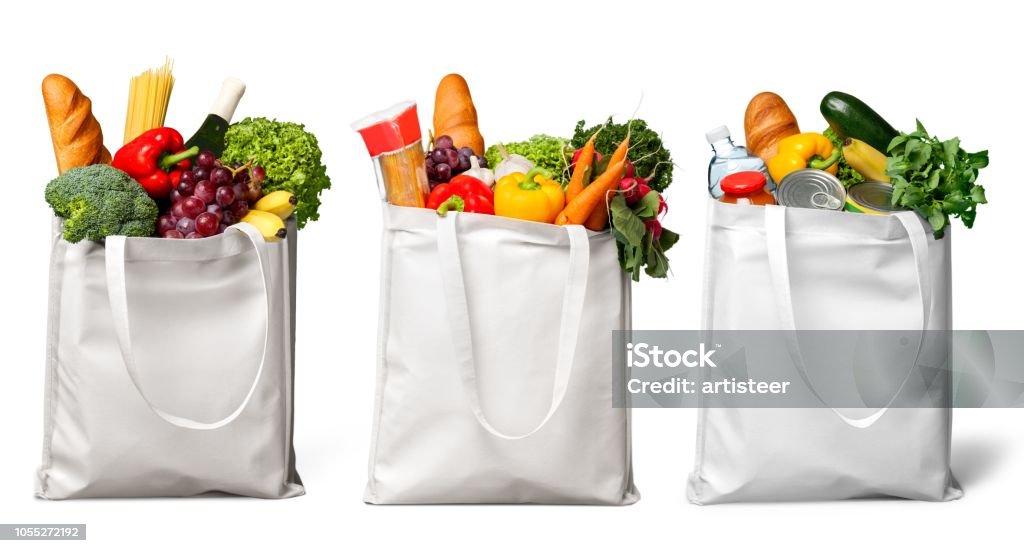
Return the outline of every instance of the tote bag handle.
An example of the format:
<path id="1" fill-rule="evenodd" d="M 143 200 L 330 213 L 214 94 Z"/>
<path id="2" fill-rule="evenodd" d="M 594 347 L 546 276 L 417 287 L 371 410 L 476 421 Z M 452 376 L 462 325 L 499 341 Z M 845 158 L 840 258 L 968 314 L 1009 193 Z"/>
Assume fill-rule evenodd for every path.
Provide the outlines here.
<path id="1" fill-rule="evenodd" d="M 570 245 L 568 271 L 563 301 L 551 404 L 545 416 L 532 430 L 522 434 L 510 435 L 497 430 L 486 418 L 479 395 L 470 319 L 457 235 L 458 212 L 451 212 L 445 217 L 439 217 L 437 223 L 438 251 L 456 364 L 471 410 L 481 426 L 492 435 L 507 440 L 517 440 L 529 437 L 543 428 L 554 415 L 564 400 L 571 375 L 582 317 L 589 270 L 589 240 L 586 229 L 579 225 L 565 225 Z"/>
<path id="2" fill-rule="evenodd" d="M 779 206 L 765 206 L 765 225 L 771 278 L 784 338 L 789 353 L 801 378 L 816 398 L 827 404 L 811 383 L 797 338 L 797 327 L 795 319 L 786 241 L 786 218 L 787 208 Z M 931 302 L 930 280 L 927 259 L 928 239 L 916 214 L 910 211 L 892 213 L 908 233 L 914 262 L 920 307 L 921 329 L 916 348 L 915 363 L 920 356 L 928 324 Z M 897 391 L 885 406 L 867 417 L 857 418 L 847 416 L 830 406 L 831 410 L 841 419 L 854 428 L 866 428 L 871 426 L 887 412 L 913 372 L 911 367 L 907 372 Z"/>
<path id="3" fill-rule="evenodd" d="M 211 422 L 203 422 L 170 413 L 155 406 L 145 393 L 141 385 L 132 349 L 128 311 L 127 287 L 125 265 L 125 251 L 126 241 L 124 236 L 110 236 L 106 238 L 106 278 L 110 305 L 113 317 L 114 327 L 124 364 L 129 377 L 136 390 L 150 409 L 163 420 L 177 427 L 194 430 L 214 430 L 230 424 L 242 413 L 249 403 L 262 376 L 269 342 L 269 337 L 271 274 L 266 243 L 260 232 L 246 222 L 228 227 L 224 233 L 236 231 L 244 235 L 252 245 L 257 257 L 265 299 L 265 316 L 263 348 L 258 368 L 245 398 L 230 414 L 219 420 Z"/>

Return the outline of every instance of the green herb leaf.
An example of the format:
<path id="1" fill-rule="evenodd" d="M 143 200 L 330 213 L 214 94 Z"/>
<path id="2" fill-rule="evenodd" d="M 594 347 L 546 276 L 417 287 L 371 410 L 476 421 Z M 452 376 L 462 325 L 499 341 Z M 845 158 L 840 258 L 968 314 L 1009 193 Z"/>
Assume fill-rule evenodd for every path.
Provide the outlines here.
<path id="1" fill-rule="evenodd" d="M 671 247 L 677 243 L 680 237 L 678 234 L 668 229 L 663 228 L 662 233 L 659 239 L 659 246 L 663 252 L 667 252 Z"/>
<path id="2" fill-rule="evenodd" d="M 627 245 L 637 247 L 641 246 L 644 237 L 646 233 L 646 227 L 643 222 L 627 205 L 624 198 L 620 195 L 616 195 L 612 200 L 610 205 L 611 217 L 611 223 L 618 236 L 622 237 L 622 241 Z"/>
<path id="3" fill-rule="evenodd" d="M 941 231 L 948 223 L 947 217 L 940 206 L 936 205 L 929 208 L 928 220 L 934 231 Z"/>
<path id="4" fill-rule="evenodd" d="M 987 203 L 985 192 L 983 186 L 979 185 L 973 185 L 970 191 L 970 196 L 973 201 L 978 204 L 983 204 Z"/>
<path id="5" fill-rule="evenodd" d="M 988 150 L 967 155 L 967 162 L 969 166 L 975 169 L 981 169 L 987 167 L 989 163 Z"/>
<path id="6" fill-rule="evenodd" d="M 891 152 L 895 148 L 905 143 L 909 139 L 908 135 L 904 134 L 901 134 L 893 138 L 887 148 L 887 152 Z"/>

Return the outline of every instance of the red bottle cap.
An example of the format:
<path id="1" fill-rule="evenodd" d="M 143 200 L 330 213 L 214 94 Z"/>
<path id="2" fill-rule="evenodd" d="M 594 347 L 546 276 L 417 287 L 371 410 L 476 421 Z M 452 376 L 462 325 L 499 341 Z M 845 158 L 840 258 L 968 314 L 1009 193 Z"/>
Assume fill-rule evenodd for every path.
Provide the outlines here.
<path id="1" fill-rule="evenodd" d="M 728 175 L 722 179 L 721 184 L 722 191 L 726 194 L 733 196 L 746 196 L 757 192 L 763 189 L 767 182 L 764 174 L 758 171 L 743 171 Z"/>
<path id="2" fill-rule="evenodd" d="M 361 134 L 370 156 L 375 157 L 381 154 L 400 150 L 412 144 L 421 140 L 422 136 L 419 124 L 416 106 L 415 102 L 404 102 L 370 115 L 352 124 L 353 128 Z"/>

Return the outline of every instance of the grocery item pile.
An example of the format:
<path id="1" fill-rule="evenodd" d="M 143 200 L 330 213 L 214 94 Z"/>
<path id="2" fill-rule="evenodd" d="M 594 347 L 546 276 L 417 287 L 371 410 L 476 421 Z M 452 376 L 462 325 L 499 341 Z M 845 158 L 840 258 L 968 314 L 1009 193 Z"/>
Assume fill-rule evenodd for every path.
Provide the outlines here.
<path id="1" fill-rule="evenodd" d="M 383 199 L 396 206 L 433 209 L 442 217 L 452 210 L 557 225 L 582 225 L 594 232 L 610 230 L 618 243 L 620 267 L 638 281 L 642 270 L 652 277 L 666 277 L 670 267 L 665 253 L 679 239 L 677 234 L 663 227 L 660 221 L 669 208 L 662 194 L 671 183 L 673 163 L 658 134 L 639 119 L 617 124 L 609 117 L 603 124 L 587 127 L 585 120 L 578 123 L 571 138 L 537 134 L 523 141 L 496 143 L 487 148 L 478 126 L 477 111 L 465 79 L 456 73 L 445 76 L 438 85 L 427 152 L 423 150 L 416 103 L 404 102 L 355 122 L 352 127 L 360 133 L 374 162 Z"/>
<path id="2" fill-rule="evenodd" d="M 269 242 L 286 236 L 285 221 L 294 214 L 298 228 L 318 218 L 319 194 L 330 186 L 316 137 L 297 124 L 252 117 L 229 124 L 246 86 L 239 80 L 227 78 L 207 118 L 187 141 L 164 121 L 174 82 L 169 61 L 160 69 L 145 72 L 131 80 L 123 146 L 112 155 L 103 145 L 103 134 L 89 100 L 69 78 L 54 73 L 43 80 L 42 90 L 60 176 L 48 183 L 44 196 L 56 215 L 64 219 L 64 238 L 70 242 L 101 239 L 111 235 L 196 239 L 219 235 L 229 226 L 243 221 L 256 227 Z"/>
<path id="3" fill-rule="evenodd" d="M 754 97 L 747 106 L 744 121 L 747 148 L 734 144 L 726 127 L 713 128 L 706 136 L 714 152 L 709 168 L 708 185 L 711 196 L 724 202 L 755 205 L 776 204 L 788 206 L 876 214 L 912 209 L 928 220 L 936 238 L 941 238 L 952 217 L 960 218 L 969 229 L 974 225 L 977 205 L 987 203 L 984 188 L 976 182 L 980 170 L 988 165 L 988 151 L 969 153 L 960 147 L 959 137 L 943 141 L 930 135 L 918 120 L 914 132 L 900 133 L 865 102 L 845 92 L 830 92 L 821 100 L 820 111 L 828 127 L 824 132 L 801 132 L 795 116 L 782 98 L 773 92 L 762 92 Z"/>

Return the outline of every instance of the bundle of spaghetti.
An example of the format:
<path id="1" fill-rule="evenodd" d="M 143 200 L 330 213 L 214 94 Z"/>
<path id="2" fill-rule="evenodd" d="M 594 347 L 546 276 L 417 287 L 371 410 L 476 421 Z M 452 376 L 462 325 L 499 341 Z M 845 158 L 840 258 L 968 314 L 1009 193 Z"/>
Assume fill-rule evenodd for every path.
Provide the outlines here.
<path id="1" fill-rule="evenodd" d="M 148 70 L 132 78 L 130 84 L 127 112 L 124 135 L 124 143 L 127 143 L 146 131 L 163 126 L 174 82 L 172 71 L 174 61 L 167 57 L 163 66 Z"/>

